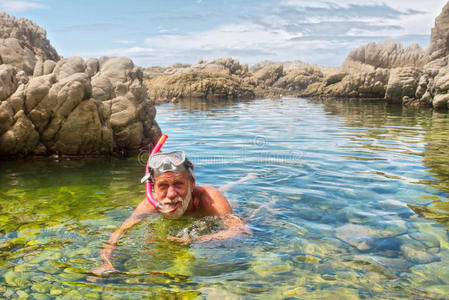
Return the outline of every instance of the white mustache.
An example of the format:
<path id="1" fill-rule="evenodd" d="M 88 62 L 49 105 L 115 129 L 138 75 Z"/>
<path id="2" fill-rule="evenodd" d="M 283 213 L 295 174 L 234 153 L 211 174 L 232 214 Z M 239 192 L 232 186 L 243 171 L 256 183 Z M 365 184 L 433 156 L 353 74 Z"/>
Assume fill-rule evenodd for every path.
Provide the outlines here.
<path id="1" fill-rule="evenodd" d="M 182 197 L 178 196 L 173 199 L 167 198 L 167 197 L 160 201 L 160 204 L 163 205 L 175 204 L 179 202 L 183 202 L 185 200 Z"/>

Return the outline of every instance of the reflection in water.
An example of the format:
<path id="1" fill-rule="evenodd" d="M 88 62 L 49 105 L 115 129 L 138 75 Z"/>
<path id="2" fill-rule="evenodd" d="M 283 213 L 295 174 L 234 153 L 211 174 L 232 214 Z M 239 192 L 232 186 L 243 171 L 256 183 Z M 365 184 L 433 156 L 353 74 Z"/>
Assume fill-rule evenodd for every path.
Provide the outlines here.
<path id="1" fill-rule="evenodd" d="M 176 110 L 182 109 L 187 111 L 190 113 L 201 111 L 206 111 L 212 115 L 213 115 L 222 108 L 230 107 L 237 104 L 248 103 L 255 100 L 234 100 L 230 99 L 210 100 L 200 99 L 194 98 L 190 99 L 186 98 L 187 99 L 181 99 L 176 101 L 173 105 L 171 109 Z"/>
<path id="2" fill-rule="evenodd" d="M 312 101 L 316 103 L 324 103 L 324 111 L 344 117 L 346 127 L 358 128 L 356 140 L 364 144 L 359 146 L 374 151 L 380 151 L 395 152 L 395 144 L 400 144 L 399 154 L 423 155 L 423 163 L 435 180 L 421 180 L 413 182 L 427 185 L 449 194 L 449 114 L 428 109 L 390 105 L 382 101 L 373 106 L 371 101 L 358 100 L 338 101 Z M 449 227 L 449 200 L 446 193 L 439 197 L 428 197 L 434 204 L 422 206 L 408 205 L 418 214 L 436 221 Z M 387 178 L 395 175 L 381 174 Z M 384 144 L 379 144 L 380 140 Z"/>

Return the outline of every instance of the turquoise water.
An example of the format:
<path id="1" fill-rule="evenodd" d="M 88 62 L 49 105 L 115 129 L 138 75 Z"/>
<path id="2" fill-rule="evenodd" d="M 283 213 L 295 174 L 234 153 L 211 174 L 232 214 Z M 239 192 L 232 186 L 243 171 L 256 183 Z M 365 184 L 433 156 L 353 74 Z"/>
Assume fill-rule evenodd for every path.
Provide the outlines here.
<path id="1" fill-rule="evenodd" d="M 167 242 L 164 237 L 198 229 L 216 230 L 218 221 L 212 218 L 172 221 L 157 217 L 148 218 L 131 230 L 120 240 L 113 262 L 120 273 L 96 282 L 87 280 L 91 270 L 98 265 L 101 246 L 144 197 L 143 185 L 139 184 L 147 154 L 127 159 L 60 159 L 1 161 L 0 188 L 0 282 L 0 295 L 7 298 L 66 299 L 110 299 L 161 297 L 187 299 L 319 299 L 382 299 L 419 298 L 440 299 L 449 294 L 449 207 L 448 203 L 449 181 L 448 133 L 449 119 L 446 113 L 389 106 L 381 102 L 348 101 L 344 102 L 316 102 L 303 99 L 283 99 L 211 103 L 192 101 L 158 106 L 157 121 L 169 138 L 164 146 L 165 151 L 183 149 L 194 163 L 198 183 L 219 186 L 256 172 L 257 178 L 236 186 L 226 193 L 236 214 L 247 221 L 253 234 L 225 241 L 186 245 Z"/>

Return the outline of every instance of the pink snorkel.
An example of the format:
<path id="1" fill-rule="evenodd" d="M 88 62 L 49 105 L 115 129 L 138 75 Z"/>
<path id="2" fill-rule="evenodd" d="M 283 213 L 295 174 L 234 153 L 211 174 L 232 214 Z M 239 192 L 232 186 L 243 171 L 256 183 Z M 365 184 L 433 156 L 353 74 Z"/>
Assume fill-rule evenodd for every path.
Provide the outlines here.
<path id="1" fill-rule="evenodd" d="M 151 155 L 158 153 L 168 137 L 167 135 L 163 134 L 160 138 L 153 150 L 151 152 L 147 162 L 145 172 L 145 177 L 143 178 L 147 178 L 145 182 L 145 189 L 146 197 L 148 201 L 155 209 L 160 210 L 160 205 L 157 200 L 154 199 L 152 192 L 152 185 L 150 180 L 149 179 L 149 174 L 150 176 L 149 169 L 149 163 Z"/>

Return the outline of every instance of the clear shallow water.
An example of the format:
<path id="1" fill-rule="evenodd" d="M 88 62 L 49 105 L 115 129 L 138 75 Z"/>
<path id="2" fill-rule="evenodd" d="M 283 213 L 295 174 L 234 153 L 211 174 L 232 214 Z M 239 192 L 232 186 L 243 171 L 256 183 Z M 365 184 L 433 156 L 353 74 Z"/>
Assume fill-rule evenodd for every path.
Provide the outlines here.
<path id="1" fill-rule="evenodd" d="M 253 236 L 202 244 L 182 245 L 165 241 L 166 236 L 218 225 L 211 219 L 171 221 L 159 217 L 149 218 L 134 228 L 120 241 L 114 261 L 120 273 L 101 282 L 86 281 L 91 269 L 98 265 L 100 246 L 144 197 L 143 186 L 139 184 L 146 156 L 123 159 L 47 160 L 1 161 L 0 188 L 0 297 L 19 298 L 115 299 L 146 297 L 210 298 L 279 299 L 345 299 L 444 298 L 449 292 L 449 203 L 448 115 L 430 111 L 388 106 L 378 102 L 314 102 L 301 99 L 284 99 L 218 103 L 190 102 L 158 106 L 157 120 L 169 138 L 164 147 L 165 151 L 183 149 L 194 162 L 198 183 L 218 186 L 239 179 L 250 172 L 259 174 L 257 178 L 236 186 L 226 194 L 236 213 L 247 221 L 253 231 Z"/>

